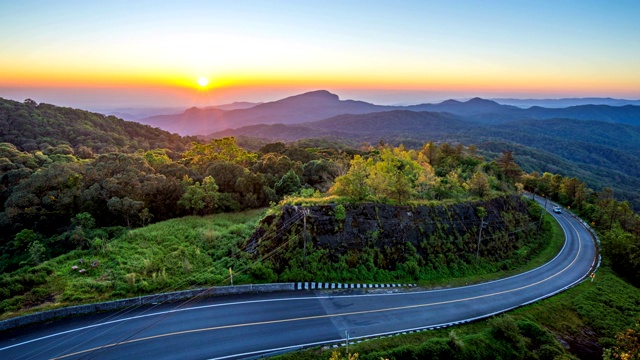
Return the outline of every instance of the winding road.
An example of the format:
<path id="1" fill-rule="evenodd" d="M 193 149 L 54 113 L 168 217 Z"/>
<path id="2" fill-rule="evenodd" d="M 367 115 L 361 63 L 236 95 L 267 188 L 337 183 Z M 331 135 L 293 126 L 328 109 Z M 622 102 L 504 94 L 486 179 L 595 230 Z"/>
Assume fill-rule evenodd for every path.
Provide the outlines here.
<path id="1" fill-rule="evenodd" d="M 595 265 L 596 249 L 590 234 L 578 221 L 564 213 L 554 215 L 566 233 L 566 242 L 562 250 L 552 261 L 534 270 L 504 279 L 469 286 L 437 290 L 400 292 L 389 289 L 381 289 L 366 293 L 360 290 L 329 291 L 319 290 L 207 298 L 180 304 L 166 304 L 123 311 L 78 317 L 0 333 L 0 359 L 137 359 L 143 358 L 164 359 L 228 359 L 251 358 L 313 345 L 345 342 L 347 334 L 352 340 L 380 335 L 433 328 L 465 322 L 499 313 L 550 296 L 578 283 L 590 273 Z"/>

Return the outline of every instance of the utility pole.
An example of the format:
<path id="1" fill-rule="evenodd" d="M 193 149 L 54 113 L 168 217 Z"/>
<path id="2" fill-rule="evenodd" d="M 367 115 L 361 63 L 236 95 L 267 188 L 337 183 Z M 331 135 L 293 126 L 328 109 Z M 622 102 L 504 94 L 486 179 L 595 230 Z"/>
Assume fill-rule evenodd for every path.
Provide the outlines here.
<path id="1" fill-rule="evenodd" d="M 485 225 L 482 217 L 480 227 L 478 239 L 476 257 L 476 264 L 478 263 L 479 259 L 479 248 L 481 240 L 482 230 Z"/>
<path id="2" fill-rule="evenodd" d="M 539 222 L 538 230 L 542 229 L 541 228 L 541 225 L 544 212 L 546 209 L 547 203 L 547 199 L 545 196 L 545 200 L 544 209 L 541 210 L 541 212 Z M 544 197 L 544 193 L 542 196 Z"/>
<path id="3" fill-rule="evenodd" d="M 544 212 L 544 209 L 541 209 L 541 213 L 540 215 L 538 229 L 542 228 L 541 227 L 541 224 Z"/>
<path id="4" fill-rule="evenodd" d="M 484 218 L 488 215 L 486 209 L 483 207 L 478 207 L 477 209 L 477 213 L 480 218 L 481 218 L 481 222 L 479 232 L 477 247 L 476 258 L 476 264 L 478 263 L 479 259 L 479 248 L 481 240 L 482 230 L 485 227 Z"/>
<path id="5" fill-rule="evenodd" d="M 306 240 L 307 236 L 306 229 L 306 219 L 309 212 L 309 210 L 304 208 L 303 213 L 304 214 L 303 221 L 303 270 L 307 271 L 306 270 Z"/>

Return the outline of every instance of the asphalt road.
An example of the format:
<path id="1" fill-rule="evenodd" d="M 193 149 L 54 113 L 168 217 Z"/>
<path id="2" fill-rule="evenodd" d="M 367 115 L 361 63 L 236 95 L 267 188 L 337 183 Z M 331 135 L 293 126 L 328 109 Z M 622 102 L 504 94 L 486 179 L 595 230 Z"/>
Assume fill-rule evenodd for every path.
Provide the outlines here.
<path id="1" fill-rule="evenodd" d="M 566 233 L 566 244 L 558 256 L 548 263 L 534 270 L 508 278 L 476 285 L 441 290 L 398 292 L 388 289 L 367 293 L 358 290 L 330 291 L 322 290 L 209 298 L 180 304 L 169 304 L 61 320 L 17 330 L 0 333 L 0 359 L 186 359 L 232 359 L 252 357 L 317 344 L 345 342 L 347 330 L 351 339 L 450 325 L 496 314 L 549 296 L 577 283 L 590 273 L 596 256 L 595 246 L 587 230 L 568 214 L 554 214 Z"/>

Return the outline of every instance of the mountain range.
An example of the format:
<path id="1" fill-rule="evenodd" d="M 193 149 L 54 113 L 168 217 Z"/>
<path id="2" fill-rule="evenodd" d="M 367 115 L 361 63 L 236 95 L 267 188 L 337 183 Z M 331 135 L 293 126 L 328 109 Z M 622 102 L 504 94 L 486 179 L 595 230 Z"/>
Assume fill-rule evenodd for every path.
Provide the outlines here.
<path id="1" fill-rule="evenodd" d="M 146 122 L 173 132 L 205 134 L 204 139 L 233 136 L 258 143 L 322 138 L 352 144 L 385 142 L 415 148 L 429 141 L 474 144 L 488 159 L 497 156 L 503 151 L 513 151 L 520 166 L 526 171 L 548 172 L 578 177 L 594 188 L 612 187 L 619 198 L 629 200 L 635 209 L 640 209 L 640 106 L 581 105 L 555 109 L 539 107 L 524 109 L 479 98 L 463 101 L 450 100 L 437 104 L 425 104 L 409 106 L 382 106 L 360 101 L 342 100 L 327 91 L 316 91 L 262 104 L 244 103 L 231 104 L 227 107 L 191 108 L 178 115 L 166 115 L 147 118 Z M 110 116 L 45 104 L 18 103 L 2 99 L 0 103 L 0 141 L 10 142 L 23 151 L 68 151 L 59 146 L 70 145 L 77 153 L 89 149 L 95 154 L 112 151 L 131 152 L 140 149 L 167 148 L 180 153 L 195 137 L 187 138 Z"/>
<path id="2" fill-rule="evenodd" d="M 604 98 L 594 97 L 589 97 L 585 98 L 572 98 L 550 99 L 525 99 L 503 98 L 497 98 L 491 99 L 503 105 L 511 105 L 523 108 L 527 108 L 537 106 L 551 108 L 559 108 L 582 105 L 603 105 L 618 106 L 633 105 L 640 106 L 640 100 L 617 99 L 608 97 Z"/>
<path id="3" fill-rule="evenodd" d="M 436 104 L 423 104 L 407 106 L 387 106 L 352 100 L 340 100 L 338 96 L 323 89 L 253 106 L 229 108 L 214 107 L 202 108 L 190 108 L 179 114 L 153 116 L 137 120 L 141 123 L 184 135 L 206 135 L 220 131 L 261 124 L 301 124 L 325 119 L 344 114 L 363 114 L 401 110 L 416 112 L 424 111 L 446 113 L 465 117 L 469 120 L 478 123 L 501 123 L 515 120 L 565 118 L 581 120 L 594 120 L 635 125 L 640 125 L 640 106 L 581 105 L 562 108 L 547 108 L 536 106 L 525 109 L 510 105 L 504 105 L 491 100 L 476 98 L 466 101 L 449 100 Z"/>
<path id="4" fill-rule="evenodd" d="M 217 138 L 227 136 L 259 138 L 269 141 L 293 141 L 310 138 L 346 139 L 356 143 L 360 142 L 377 143 L 381 141 L 415 147 L 427 141 L 445 141 L 476 145 L 489 156 L 508 150 L 514 151 L 522 167 L 527 171 L 549 172 L 578 177 L 597 189 L 612 187 L 620 197 L 629 200 L 635 208 L 640 208 L 640 147 L 640 106 L 581 105 L 555 109 L 539 107 L 524 109 L 484 99 L 476 98 L 466 101 L 449 100 L 438 104 L 426 104 L 398 107 L 382 107 L 367 103 L 355 102 L 357 110 L 377 109 L 382 111 L 355 113 L 346 113 L 315 121 L 280 123 L 273 121 L 227 129 L 210 134 L 206 138 Z M 342 101 L 326 92 L 314 92 L 313 96 L 323 98 L 326 106 L 333 104 L 333 108 L 323 113 L 340 112 Z M 289 104 L 302 104 L 308 93 L 296 97 Z M 279 108 L 283 102 L 268 103 L 273 108 Z"/>

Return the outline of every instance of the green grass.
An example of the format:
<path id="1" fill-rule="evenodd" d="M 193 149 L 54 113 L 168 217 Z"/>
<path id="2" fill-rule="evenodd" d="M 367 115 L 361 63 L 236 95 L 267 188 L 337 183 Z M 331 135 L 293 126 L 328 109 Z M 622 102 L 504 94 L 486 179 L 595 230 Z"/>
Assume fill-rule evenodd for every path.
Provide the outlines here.
<path id="1" fill-rule="evenodd" d="M 97 243 L 92 250 L 75 251 L 48 261 L 38 266 L 3 275 L 6 287 L 17 287 L 18 296 L 6 297 L 0 304 L 0 319 L 66 306 L 117 299 L 204 286 L 229 285 L 229 267 L 233 268 L 235 284 L 275 281 L 275 275 L 272 270 L 252 260 L 244 250 L 245 243 L 266 211 L 265 209 L 240 213 L 173 219 L 130 231 L 112 241 Z M 494 272 L 491 266 L 471 265 L 463 276 L 451 277 L 450 273 L 435 273 L 419 281 L 420 285 L 428 287 L 456 286 L 491 280 L 529 270 L 550 260 L 560 249 L 564 240 L 561 230 L 555 221 L 549 245 L 522 266 L 516 266 L 507 271 Z M 385 281 L 382 277 L 392 276 L 379 271 L 371 276 L 380 277 L 377 281 Z M 79 273 L 80 268 L 87 271 L 83 274 Z M 97 261 L 96 268 L 90 265 Z"/>
<path id="2" fill-rule="evenodd" d="M 555 359 L 568 359 L 572 358 L 551 333 L 532 321 L 507 315 L 503 315 L 491 319 L 467 325 L 443 329 L 371 340 L 349 345 L 350 354 L 359 354 L 358 360 L 403 359 Z M 310 360 L 329 359 L 334 349 L 316 347 L 311 349 L 277 356 L 273 360 Z M 341 359 L 345 358 L 345 347 L 338 350 L 341 354 Z"/>
<path id="3" fill-rule="evenodd" d="M 11 274 L 16 280 L 14 285 L 9 279 L 7 286 L 33 286 L 30 291 L 0 302 L 1 319 L 64 306 L 103 301 L 161 292 L 173 291 L 202 286 L 229 285 L 229 266 L 234 269 L 234 281 L 240 283 L 254 281 L 246 255 L 243 249 L 246 240 L 250 237 L 266 209 L 238 213 L 173 219 L 130 231 L 112 241 L 100 244 L 99 248 L 83 251 L 74 251 L 46 262 L 38 266 Z M 87 271 L 83 274 L 79 273 L 80 268 Z M 97 260 L 97 267 L 90 266 Z"/>
<path id="4" fill-rule="evenodd" d="M 370 359 L 443 358 L 443 354 L 455 354 L 457 359 L 504 359 L 519 358 L 542 359 L 550 358 L 559 359 L 575 358 L 558 340 L 573 347 L 591 343 L 606 348 L 613 346 L 615 335 L 632 326 L 640 317 L 640 290 L 624 281 L 606 268 L 602 268 L 593 283 L 586 281 L 558 295 L 512 311 L 498 317 L 444 329 L 373 339 L 350 345 L 350 353 L 358 353 L 360 360 Z M 333 349 L 315 347 L 311 349 L 280 355 L 273 360 L 312 360 L 329 359 Z M 451 338 L 459 340 L 457 346 Z M 513 328 L 514 322 L 519 331 Z"/>

